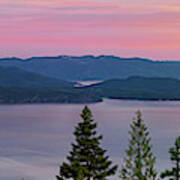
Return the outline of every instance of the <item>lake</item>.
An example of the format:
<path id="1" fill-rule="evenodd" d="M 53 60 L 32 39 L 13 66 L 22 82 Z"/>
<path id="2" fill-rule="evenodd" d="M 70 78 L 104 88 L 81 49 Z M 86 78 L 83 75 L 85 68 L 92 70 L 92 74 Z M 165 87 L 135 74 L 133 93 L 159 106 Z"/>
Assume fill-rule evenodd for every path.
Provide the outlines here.
<path id="1" fill-rule="evenodd" d="M 26 180 L 55 180 L 55 176 L 59 171 L 59 166 L 66 156 L 71 148 L 70 145 L 74 138 L 72 134 L 75 125 L 81 120 L 80 115 L 84 105 L 69 104 L 65 105 L 52 104 L 40 105 L 0 105 L 0 177 L 4 180 L 20 180 L 23 178 Z M 157 158 L 157 169 L 160 171 L 170 166 L 168 150 L 173 144 L 175 139 L 180 133 L 180 101 L 149 101 L 109 100 L 105 99 L 102 103 L 90 104 L 89 106 L 92 111 L 94 118 L 98 123 L 98 130 L 104 137 L 102 144 L 104 148 L 108 150 L 108 153 L 115 163 L 121 164 L 124 155 L 124 151 L 127 147 L 128 134 L 129 126 L 138 109 L 142 111 L 144 121 L 148 125 L 153 145 L 153 150 Z M 115 176 L 112 180 L 117 179 Z"/>

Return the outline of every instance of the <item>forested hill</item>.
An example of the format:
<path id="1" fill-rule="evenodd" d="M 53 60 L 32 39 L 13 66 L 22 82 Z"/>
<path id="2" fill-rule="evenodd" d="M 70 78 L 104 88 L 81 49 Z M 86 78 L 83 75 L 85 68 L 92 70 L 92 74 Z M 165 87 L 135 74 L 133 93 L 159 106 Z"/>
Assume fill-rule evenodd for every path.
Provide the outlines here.
<path id="1" fill-rule="evenodd" d="M 20 69 L 15 67 L 1 67 L 0 65 L 0 103 L 3 104 L 11 104 L 34 103 L 84 103 L 101 101 L 102 99 L 93 94 L 88 94 L 86 91 L 78 89 L 73 89 L 74 83 L 68 82 L 63 80 L 57 79 L 52 78 L 41 75 L 23 70 Z"/>
<path id="2" fill-rule="evenodd" d="M 56 57 L 35 57 L 23 60 L 18 58 L 8 58 L 0 59 L 0 66 L 14 66 L 26 70 L 55 78 L 66 80 L 71 80 L 75 81 L 80 80 L 105 80 L 115 78 L 125 78 L 133 76 L 158 77 L 163 77 L 180 78 L 180 62 L 176 61 L 177 62 L 167 61 L 152 61 L 147 59 L 135 58 L 124 58 L 112 56 L 83 56 L 79 57 L 67 56 L 58 56 Z"/>
<path id="3" fill-rule="evenodd" d="M 148 100 L 180 100 L 180 80 L 175 79 L 171 78 L 155 78 L 135 77 L 131 77 L 129 78 L 124 80 L 120 79 L 114 79 L 102 82 L 102 83 L 97 84 L 87 87 L 82 88 L 86 89 L 90 92 L 92 92 L 97 95 L 101 97 L 104 97 L 116 99 L 127 99 Z"/>
<path id="4" fill-rule="evenodd" d="M 3 85 L 2 80 L 0 80 L 0 103 L 62 103 L 86 103 L 99 102 L 103 100 L 103 98 L 122 99 L 126 99 L 133 100 L 131 99 L 142 100 L 180 100 L 180 80 L 175 79 L 171 78 L 155 78 L 135 77 L 131 77 L 127 79 L 114 79 L 90 86 L 74 88 L 71 84 L 63 86 L 55 86 L 55 84 L 51 84 L 52 82 L 47 85 L 48 81 L 38 81 L 37 79 L 34 79 L 34 82 L 28 80 L 28 77 L 26 80 L 28 81 L 20 81 L 16 83 L 15 82 Z M 24 82 L 25 85 L 23 85 L 19 82 Z M 32 85 L 33 83 L 37 83 L 36 86 Z M 43 86 L 42 82 L 46 82 Z M 54 82 L 57 80 L 53 80 Z M 13 74 L 12 77 L 13 80 Z"/>
<path id="5" fill-rule="evenodd" d="M 0 86 L 9 87 L 31 87 L 35 88 L 40 87 L 55 87 L 68 88 L 73 87 L 73 83 L 58 79 L 52 78 L 37 74 L 37 73 L 30 72 L 20 69 L 16 67 L 6 67 L 0 66 Z"/>

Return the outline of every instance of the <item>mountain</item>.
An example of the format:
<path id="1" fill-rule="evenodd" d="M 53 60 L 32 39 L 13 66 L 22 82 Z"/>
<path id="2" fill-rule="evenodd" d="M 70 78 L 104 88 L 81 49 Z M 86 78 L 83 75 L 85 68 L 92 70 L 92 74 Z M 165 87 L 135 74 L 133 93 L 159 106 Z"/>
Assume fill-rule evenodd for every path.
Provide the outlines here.
<path id="1" fill-rule="evenodd" d="M 20 69 L 16 67 L 4 67 L 0 66 L 0 103 L 14 104 L 25 103 L 78 103 L 97 102 L 103 100 L 100 98 L 93 94 L 88 94 L 88 92 L 80 89 L 74 89 L 74 83 L 68 82 L 63 80 L 57 79 L 52 78 L 37 74 L 37 73 L 30 72 Z"/>
<path id="2" fill-rule="evenodd" d="M 60 56 L 62 57 L 50 58 L 52 57 L 33 58 L 26 60 L 16 59 L 18 58 L 4 59 L 0 59 L 0 103 L 81 103 L 100 102 L 104 97 L 108 98 L 119 99 L 157 100 L 180 100 L 180 80 L 172 77 L 175 76 L 179 76 L 179 71 L 175 70 L 180 66 L 180 62 L 156 62 L 136 58 L 134 59 L 123 59 L 112 56 L 103 56 L 99 57 L 89 56 L 78 57 Z M 113 77 L 122 76 L 122 78 L 116 78 L 108 80 L 104 80 L 103 82 L 89 86 L 83 87 L 74 87 L 74 83 L 62 79 L 69 79 L 73 80 L 84 79 L 105 79 L 109 77 Z M 145 68 L 144 72 L 147 77 L 138 76 L 134 76 L 126 78 L 126 76 L 139 72 L 143 72 L 142 66 Z M 165 72 L 166 76 L 170 76 L 170 78 L 162 77 L 150 77 L 159 74 L 161 76 Z M 115 69 L 113 75 L 113 69 L 115 65 L 121 69 L 122 71 Z M 124 68 L 126 63 L 128 68 Z M 74 70 L 74 64 L 76 65 Z M 94 74 L 92 77 L 92 71 Z M 152 68 L 153 66 L 157 68 Z"/>
<path id="3" fill-rule="evenodd" d="M 1 87 L 0 85 L 0 104 L 22 104 L 41 103 L 86 103 L 99 102 L 103 100 L 99 97 L 93 94 L 88 94 L 86 91 L 82 90 L 65 89 L 59 88 L 43 88 L 17 87 Z"/>
<path id="4" fill-rule="evenodd" d="M 127 99 L 148 100 L 180 100 L 180 80 L 175 79 L 171 78 L 155 78 L 135 77 L 131 77 L 124 80 L 122 79 L 114 79 L 102 82 L 102 83 L 97 84 L 86 87 L 82 87 L 81 89 L 87 90 L 90 92 L 95 94 L 100 97 L 103 97 L 115 99 Z"/>
<path id="5" fill-rule="evenodd" d="M 69 88 L 73 86 L 73 83 L 58 79 L 56 79 L 37 74 L 37 73 L 30 72 L 20 69 L 16 67 L 6 67 L 0 66 L 0 86 L 13 87 L 50 87 L 54 87 Z"/>
<path id="6" fill-rule="evenodd" d="M 88 86 L 82 87 L 73 87 L 71 84 L 67 86 L 54 86 L 58 84 L 47 83 L 48 81 L 41 82 L 40 80 L 34 79 L 35 85 L 27 78 L 27 83 L 23 76 L 24 81 L 9 83 L 5 83 L 0 81 L 0 103 L 14 104 L 19 103 L 88 103 L 101 102 L 105 98 L 117 99 L 121 99 L 152 100 L 180 100 L 180 80 L 171 78 L 156 78 L 136 77 L 132 77 L 125 79 L 113 79 L 109 80 L 96 84 Z M 22 71 L 18 69 L 18 71 L 23 72 L 23 74 L 30 73 Z M 17 72 L 17 69 L 12 68 L 14 71 L 11 72 Z M 24 82 L 25 85 L 21 84 Z M 9 69 L 8 67 L 4 69 Z M 53 80 L 54 82 L 57 80 Z M 0 69 L 1 71 L 3 68 Z M 45 84 L 42 83 L 45 82 Z"/>
<path id="7" fill-rule="evenodd" d="M 0 59 L 0 66 L 14 66 L 24 70 L 37 73 L 54 78 L 73 81 L 82 80 L 106 80 L 116 78 L 127 78 L 133 76 L 158 77 L 163 77 L 180 78 L 180 62 L 176 61 L 154 61 L 146 59 L 136 58 L 124 58 L 113 56 L 83 56 L 79 57 L 69 56 L 59 56 L 55 57 L 33 57 L 28 59 L 12 58 L 4 58 Z"/>

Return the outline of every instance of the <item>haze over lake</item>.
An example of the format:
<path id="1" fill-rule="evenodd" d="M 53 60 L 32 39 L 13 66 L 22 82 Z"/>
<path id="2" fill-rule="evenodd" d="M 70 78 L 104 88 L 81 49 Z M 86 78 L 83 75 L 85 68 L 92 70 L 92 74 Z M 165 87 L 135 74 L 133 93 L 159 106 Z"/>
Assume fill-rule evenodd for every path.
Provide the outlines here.
<path id="1" fill-rule="evenodd" d="M 68 105 L 52 104 L 48 104 L 44 105 L 40 104 L 38 105 L 0 105 L 0 169 L 1 179 L 8 180 L 25 178 L 25 180 L 55 180 L 55 176 L 59 171 L 59 166 L 66 156 L 71 148 L 70 145 L 74 138 L 72 133 L 76 124 L 81 120 L 80 115 L 84 105 L 78 104 Z M 152 140 L 154 153 L 158 157 L 157 162 L 157 167 L 159 171 L 169 166 L 169 158 L 168 149 L 173 145 L 175 138 L 180 134 L 180 101 L 137 101 L 109 100 L 105 99 L 102 103 L 90 104 L 89 106 L 92 111 L 94 118 L 98 123 L 98 132 L 104 135 L 103 145 L 105 149 L 107 149 L 110 156 L 116 163 L 120 164 L 121 160 L 124 156 L 124 151 L 127 147 L 129 126 L 138 109 L 142 110 L 143 118 L 148 126 Z M 114 177 L 113 179 L 118 179 Z"/>

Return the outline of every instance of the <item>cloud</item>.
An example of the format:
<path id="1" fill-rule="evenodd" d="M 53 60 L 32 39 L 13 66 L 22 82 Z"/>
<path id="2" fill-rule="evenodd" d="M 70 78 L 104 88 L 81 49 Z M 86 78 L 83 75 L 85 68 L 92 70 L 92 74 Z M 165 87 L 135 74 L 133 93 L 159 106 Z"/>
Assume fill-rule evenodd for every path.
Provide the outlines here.
<path id="1" fill-rule="evenodd" d="M 174 49 L 179 49 L 180 29 L 180 24 L 178 20 L 180 17 L 180 3 L 176 0 L 171 1 L 163 0 L 156 1 L 154 0 L 150 1 L 136 0 L 133 1 L 115 0 L 110 1 L 104 0 L 97 1 L 93 0 L 60 0 L 54 0 L 50 1 L 46 0 L 2 0 L 0 3 L 0 19 L 1 17 L 0 26 L 0 47 L 3 47 L 0 56 L 12 54 L 20 56 L 22 47 L 25 55 L 27 56 L 34 56 L 33 51 L 31 47 L 35 46 L 47 49 L 52 47 L 57 49 L 57 52 L 64 54 L 68 54 L 70 51 L 64 51 L 71 48 L 71 52 L 75 49 L 82 49 L 76 53 L 83 54 L 87 54 L 91 48 L 93 52 L 90 54 L 96 53 L 97 49 L 107 49 L 110 53 L 112 48 L 113 50 L 119 53 L 115 53 L 122 56 L 126 54 L 122 49 L 135 49 L 139 52 L 139 49 L 149 49 L 149 52 L 154 49 L 154 53 L 157 58 L 163 56 L 162 52 L 159 53 L 155 52 L 157 48 L 160 49 L 169 49 L 167 56 L 172 59 L 178 57 L 174 53 Z M 148 52 L 147 57 L 152 55 Z M 48 51 L 51 55 L 52 51 Z M 44 53 L 45 50 L 40 50 Z M 14 46 L 15 50 L 12 50 Z"/>

